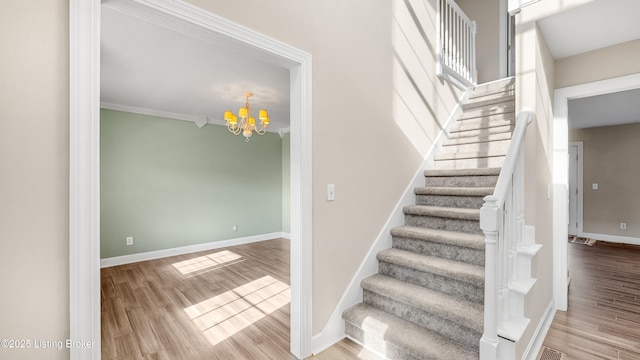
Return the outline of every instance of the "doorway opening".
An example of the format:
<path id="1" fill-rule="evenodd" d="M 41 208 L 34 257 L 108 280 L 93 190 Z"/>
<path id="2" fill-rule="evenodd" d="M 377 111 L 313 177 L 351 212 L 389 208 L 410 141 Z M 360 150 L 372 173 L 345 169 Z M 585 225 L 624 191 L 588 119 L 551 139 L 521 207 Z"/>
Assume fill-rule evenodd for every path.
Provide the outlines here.
<path id="1" fill-rule="evenodd" d="M 553 216 L 554 220 L 553 227 L 554 269 L 554 297 L 556 309 L 566 312 L 568 305 L 568 257 L 569 189 L 569 138 L 568 134 L 569 116 L 569 100 L 640 88 L 640 73 L 557 89 L 554 93 L 553 156 Z"/>
<path id="2" fill-rule="evenodd" d="M 100 0 L 83 1 L 71 0 L 69 5 L 70 11 L 70 251 L 69 261 L 70 283 L 70 341 L 92 342 L 95 346 L 70 349 L 70 359 L 100 359 L 100 353 L 100 170 L 100 111 Z M 113 0 L 118 6 L 129 7 L 141 15 L 165 20 L 173 26 L 189 26 L 202 34 L 207 34 L 240 51 L 253 53 L 290 69 L 291 157 L 291 266 L 291 352 L 301 359 L 311 354 L 311 335 L 311 142 L 311 56 L 302 51 L 191 5 L 168 0 Z"/>

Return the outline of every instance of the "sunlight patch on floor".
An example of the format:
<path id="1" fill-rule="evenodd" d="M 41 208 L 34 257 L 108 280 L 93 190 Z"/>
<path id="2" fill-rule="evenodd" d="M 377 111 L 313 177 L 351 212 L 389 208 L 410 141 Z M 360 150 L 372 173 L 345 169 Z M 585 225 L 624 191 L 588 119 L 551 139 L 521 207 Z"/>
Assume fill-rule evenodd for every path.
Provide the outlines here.
<path id="1" fill-rule="evenodd" d="M 184 309 L 197 328 L 201 331 L 212 345 L 217 344 L 242 330 L 282 307 L 290 303 L 290 286 L 270 276 L 263 277 Z"/>
<path id="2" fill-rule="evenodd" d="M 187 275 L 199 271 L 240 259 L 241 256 L 231 251 L 226 250 L 179 262 L 173 264 L 174 267 L 184 275 Z"/>

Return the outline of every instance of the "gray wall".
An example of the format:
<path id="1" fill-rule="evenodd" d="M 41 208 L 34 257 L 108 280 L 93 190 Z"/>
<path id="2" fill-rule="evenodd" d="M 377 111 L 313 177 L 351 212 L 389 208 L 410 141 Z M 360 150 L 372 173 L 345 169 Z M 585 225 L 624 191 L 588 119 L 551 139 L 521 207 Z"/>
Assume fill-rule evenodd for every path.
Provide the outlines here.
<path id="1" fill-rule="evenodd" d="M 583 186 L 584 190 L 583 219 L 583 232 L 590 233 L 633 237 L 640 238 L 640 191 L 636 188 L 640 181 L 640 124 L 627 125 L 571 130 L 568 137 L 571 142 L 582 141 L 584 154 L 583 161 Z M 621 230 L 618 225 L 622 222 L 627 223 L 627 230 Z M 592 183 L 598 183 L 598 190 L 592 190 Z"/>
<path id="2" fill-rule="evenodd" d="M 250 142 L 245 142 L 243 137 L 230 134 L 224 126 L 208 125 L 200 129 L 190 122 L 102 109 L 101 114 L 101 258 L 105 258 L 282 231 L 283 199 L 282 141 L 279 135 L 271 133 L 252 137 Z M 126 236 L 134 236 L 134 246 L 125 246 Z M 238 230 L 233 232 L 233 225 L 238 225 Z"/>

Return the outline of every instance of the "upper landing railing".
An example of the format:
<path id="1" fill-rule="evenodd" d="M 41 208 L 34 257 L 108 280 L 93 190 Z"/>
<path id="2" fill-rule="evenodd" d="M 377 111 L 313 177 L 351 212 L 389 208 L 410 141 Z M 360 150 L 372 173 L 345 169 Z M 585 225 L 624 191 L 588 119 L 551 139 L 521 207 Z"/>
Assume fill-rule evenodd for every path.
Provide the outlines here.
<path id="1" fill-rule="evenodd" d="M 442 77 L 453 83 L 460 88 L 464 89 L 475 86 L 477 82 L 476 55 L 476 21 L 471 21 L 468 17 L 453 0 L 437 0 L 438 7 L 437 26 L 438 35 L 437 54 L 438 58 L 437 65 L 438 76 Z"/>

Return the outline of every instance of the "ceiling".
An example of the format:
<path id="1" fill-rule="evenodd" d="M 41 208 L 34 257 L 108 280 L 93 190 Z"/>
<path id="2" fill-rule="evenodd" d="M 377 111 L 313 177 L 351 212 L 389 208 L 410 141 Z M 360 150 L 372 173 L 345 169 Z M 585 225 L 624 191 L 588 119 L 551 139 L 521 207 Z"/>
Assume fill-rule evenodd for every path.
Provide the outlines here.
<path id="1" fill-rule="evenodd" d="M 568 100 L 569 128 L 575 129 L 627 124 L 640 122 L 640 89 L 635 89 L 602 95 Z"/>
<path id="2" fill-rule="evenodd" d="M 257 109 L 268 109 L 270 120 L 269 131 L 289 128 L 289 70 L 276 64 L 268 63 L 200 37 L 171 29 L 130 15 L 108 6 L 102 6 L 101 63 L 101 106 L 106 108 L 193 121 L 197 124 L 224 124 L 223 111 L 230 110 L 237 114 L 238 108 L 244 105 L 243 92 L 250 92 L 254 94 L 250 99 L 252 114 L 257 116 Z"/>
<path id="3" fill-rule="evenodd" d="M 554 58 L 559 59 L 618 44 L 634 40 L 640 38 L 640 26 L 638 19 L 640 12 L 640 0 L 596 0 L 591 2 L 554 15 L 538 21 L 538 25 Z"/>
<path id="4" fill-rule="evenodd" d="M 538 21 L 538 25 L 552 54 L 555 59 L 560 59 L 611 46 L 634 40 L 640 39 L 640 23 L 638 19 L 640 12 L 640 0 L 595 0 L 588 3 L 554 15 Z M 574 129 L 581 128 L 617 125 L 640 122 L 640 90 L 632 90 L 572 100 L 569 101 L 569 127 Z"/>

